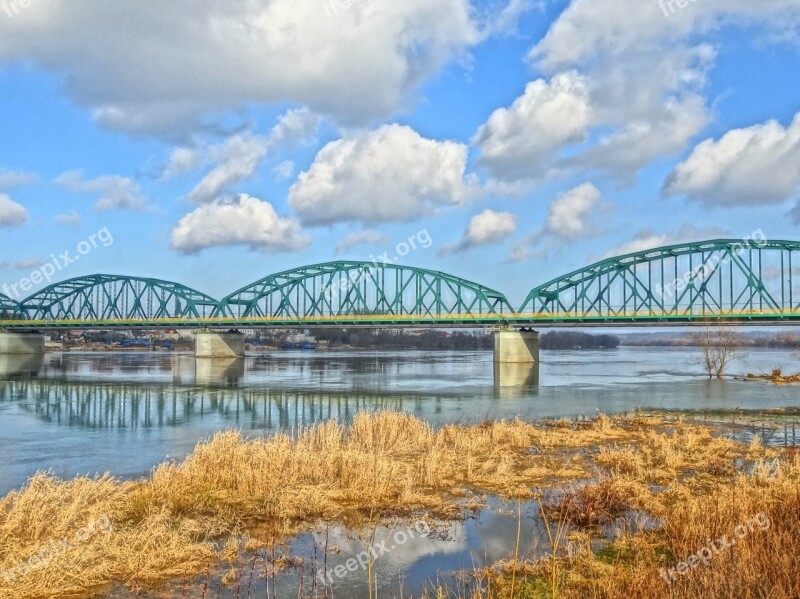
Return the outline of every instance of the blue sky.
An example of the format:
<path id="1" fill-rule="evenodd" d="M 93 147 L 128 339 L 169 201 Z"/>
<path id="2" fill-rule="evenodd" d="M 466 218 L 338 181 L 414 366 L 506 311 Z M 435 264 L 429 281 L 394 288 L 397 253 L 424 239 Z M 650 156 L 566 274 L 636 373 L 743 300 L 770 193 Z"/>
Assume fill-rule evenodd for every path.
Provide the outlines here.
<path id="1" fill-rule="evenodd" d="M 800 168 L 799 0 L 690 2 L 684 9 L 649 0 L 573 0 L 569 2 L 430 0 L 337 2 L 334 12 L 320 0 L 259 0 L 224 9 L 211 0 L 114 4 L 36 0 L 29 6 L 0 1 L 0 282 L 10 284 L 106 227 L 114 244 L 98 246 L 59 273 L 59 279 L 99 272 L 152 276 L 181 282 L 219 297 L 269 273 L 315 262 L 396 254 L 397 244 L 426 230 L 432 242 L 404 256 L 401 262 L 449 272 L 498 288 L 519 304 L 532 286 L 610 254 L 715 237 L 744 237 L 759 229 L 769 238 L 798 239 Z"/>

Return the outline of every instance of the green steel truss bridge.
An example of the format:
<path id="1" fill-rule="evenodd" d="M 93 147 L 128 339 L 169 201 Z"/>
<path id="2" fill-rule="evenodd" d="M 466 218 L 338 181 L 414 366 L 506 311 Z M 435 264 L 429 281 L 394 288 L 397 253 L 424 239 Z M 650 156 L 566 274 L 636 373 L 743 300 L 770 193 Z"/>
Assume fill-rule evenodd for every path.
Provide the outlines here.
<path id="1" fill-rule="evenodd" d="M 800 242 L 772 241 L 713 240 L 705 242 L 668 246 L 606 259 L 533 288 L 519 308 L 515 308 L 503 293 L 472 281 L 441 272 L 411 267 L 355 261 L 340 261 L 301 267 L 268 276 L 219 300 L 184 285 L 158 279 L 105 275 L 84 276 L 51 285 L 19 302 L 0 294 L 0 329 L 123 328 L 349 326 L 564 326 L 577 325 L 650 326 L 699 324 L 717 322 L 744 324 L 787 324 L 800 321 L 800 286 L 794 284 L 800 273 Z"/>

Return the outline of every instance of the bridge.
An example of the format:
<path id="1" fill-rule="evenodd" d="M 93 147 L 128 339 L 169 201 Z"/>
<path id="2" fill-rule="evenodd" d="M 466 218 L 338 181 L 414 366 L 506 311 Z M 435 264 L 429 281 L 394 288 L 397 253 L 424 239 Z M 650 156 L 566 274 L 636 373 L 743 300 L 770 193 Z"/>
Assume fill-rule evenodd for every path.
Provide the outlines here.
<path id="1" fill-rule="evenodd" d="M 502 292 L 443 272 L 374 262 L 342 261 L 306 266 L 267 276 L 219 300 L 182 284 L 156 279 L 114 275 L 91 275 L 55 283 L 18 302 L 0 293 L 0 327 L 10 329 L 238 327 L 339 326 L 476 326 L 505 324 L 538 326 L 579 324 L 586 325 L 686 324 L 696 322 L 722 321 L 749 324 L 776 324 L 800 320 L 800 289 L 793 284 L 800 265 L 800 242 L 772 241 L 744 243 L 740 240 L 718 240 L 662 247 L 603 260 L 533 288 L 520 308 L 515 308 Z"/>
<path id="2" fill-rule="evenodd" d="M 742 324 L 788 324 L 800 321 L 800 288 L 793 285 L 799 263 L 800 241 L 749 241 L 724 239 L 655 248 L 602 260 L 533 288 L 517 309 L 502 292 L 473 281 L 442 272 L 413 267 L 358 261 L 339 261 L 301 267 L 269 275 L 218 300 L 186 285 L 158 279 L 113 275 L 86 276 L 55 283 L 18 302 L 0 294 L 0 329 L 23 331 L 80 328 L 187 328 L 214 329 L 340 326 L 534 327 L 583 325 L 644 326 L 682 325 L 720 322 Z"/>

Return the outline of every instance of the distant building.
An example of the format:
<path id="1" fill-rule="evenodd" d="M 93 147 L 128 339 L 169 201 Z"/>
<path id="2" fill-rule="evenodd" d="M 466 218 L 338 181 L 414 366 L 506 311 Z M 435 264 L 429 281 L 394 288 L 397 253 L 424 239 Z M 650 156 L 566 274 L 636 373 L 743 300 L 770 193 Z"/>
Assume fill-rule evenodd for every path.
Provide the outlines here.
<path id="1" fill-rule="evenodd" d="M 294 345 L 313 344 L 317 343 L 316 337 L 312 336 L 307 330 L 303 333 L 296 333 L 288 335 L 286 339 L 287 343 Z"/>

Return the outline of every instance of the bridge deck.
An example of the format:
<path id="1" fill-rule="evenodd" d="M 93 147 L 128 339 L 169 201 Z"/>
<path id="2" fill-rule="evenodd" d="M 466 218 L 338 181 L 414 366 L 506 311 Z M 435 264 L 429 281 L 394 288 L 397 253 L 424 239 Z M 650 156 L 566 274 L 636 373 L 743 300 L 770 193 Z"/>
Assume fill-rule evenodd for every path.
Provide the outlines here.
<path id="1" fill-rule="evenodd" d="M 19 329 L 152 328 L 158 329 L 181 328 L 264 328 L 311 327 L 386 327 L 411 328 L 425 326 L 445 328 L 498 326 L 507 325 L 545 327 L 591 326 L 675 326 L 698 325 L 721 322 L 739 325 L 783 325 L 800 322 L 800 311 L 787 312 L 764 310 L 743 311 L 720 313 L 701 313 L 659 314 L 648 312 L 616 315 L 612 317 L 589 314 L 511 313 L 481 316 L 407 314 L 403 315 L 359 315 L 327 317 L 314 316 L 298 318 L 271 317 L 225 318 L 199 318 L 115 319 L 81 320 L 73 319 L 51 320 L 0 320 L 0 328 Z"/>

